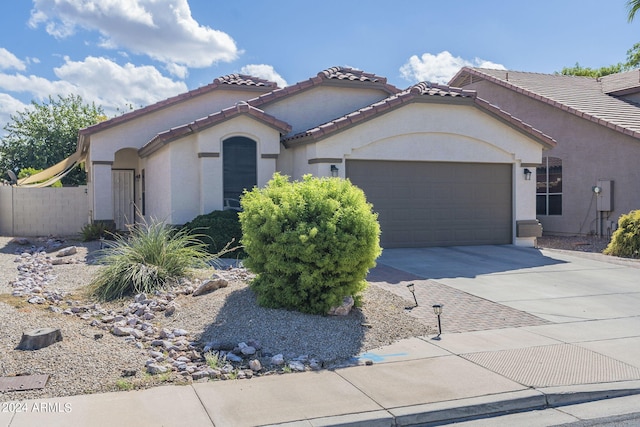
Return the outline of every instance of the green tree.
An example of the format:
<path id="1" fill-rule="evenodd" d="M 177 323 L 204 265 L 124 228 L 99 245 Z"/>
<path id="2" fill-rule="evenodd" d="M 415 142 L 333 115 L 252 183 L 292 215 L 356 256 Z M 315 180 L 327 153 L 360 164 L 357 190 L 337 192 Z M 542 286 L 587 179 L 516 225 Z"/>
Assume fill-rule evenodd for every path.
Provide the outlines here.
<path id="1" fill-rule="evenodd" d="M 72 94 L 66 97 L 60 96 L 56 98 L 49 96 L 47 102 L 39 103 L 34 101 L 23 111 L 11 116 L 11 120 L 4 128 L 6 134 L 0 142 L 0 172 L 11 170 L 15 173 L 26 168 L 45 169 L 59 162 L 75 152 L 79 129 L 98 123 L 106 119 L 102 108 L 93 104 L 85 104 L 80 96 Z M 62 180 L 65 185 L 80 185 L 86 183 L 86 173 L 79 168 L 75 168 Z"/>
<path id="2" fill-rule="evenodd" d="M 621 72 L 625 70 L 624 64 L 620 63 L 614 65 L 597 68 L 583 67 L 577 62 L 574 67 L 565 67 L 558 73 L 564 75 L 583 76 L 596 78 L 600 77 Z"/>
<path id="3" fill-rule="evenodd" d="M 640 8 L 640 0 L 628 0 L 627 2 L 628 16 L 628 22 L 632 22 L 635 16 L 635 14 Z"/>

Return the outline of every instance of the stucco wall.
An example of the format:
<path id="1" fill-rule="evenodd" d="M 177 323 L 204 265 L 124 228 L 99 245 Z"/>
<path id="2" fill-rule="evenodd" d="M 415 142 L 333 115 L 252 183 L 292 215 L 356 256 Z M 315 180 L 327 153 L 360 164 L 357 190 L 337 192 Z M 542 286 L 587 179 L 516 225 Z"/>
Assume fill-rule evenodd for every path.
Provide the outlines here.
<path id="1" fill-rule="evenodd" d="M 89 222 L 89 206 L 86 186 L 55 188 L 20 188 L 0 185 L 0 234 L 7 236 L 46 236 L 51 235 L 66 236 L 79 234 L 84 225 Z"/>
<path id="2" fill-rule="evenodd" d="M 277 130 L 253 118 L 241 115 L 195 134 L 174 141 L 150 155 L 145 161 L 148 169 L 147 176 L 147 214 L 174 224 L 184 224 L 198 215 L 223 209 L 223 160 L 222 141 L 235 136 L 243 136 L 256 141 L 257 161 L 257 186 L 264 186 L 273 175 L 276 169 L 276 157 L 280 150 L 279 134 Z M 158 169 L 164 170 L 164 176 L 159 176 Z"/>
<path id="3" fill-rule="evenodd" d="M 523 95 L 487 82 L 481 82 L 464 88 L 477 90 L 480 97 L 500 107 L 554 138 L 558 143 L 556 147 L 548 151 L 543 155 L 561 158 L 563 163 L 563 187 L 562 216 L 538 216 L 547 234 L 586 234 L 598 231 L 595 194 L 591 191 L 599 179 L 614 181 L 614 210 L 604 215 L 603 231 L 615 224 L 620 215 L 640 207 L 640 141 Z"/>
<path id="4" fill-rule="evenodd" d="M 320 86 L 312 89 L 295 94 L 271 104 L 261 107 L 264 111 L 292 125 L 293 129 L 289 134 L 294 134 L 312 128 L 317 125 L 322 124 L 341 116 L 350 113 L 387 97 L 388 93 L 375 89 L 350 88 L 326 86 Z"/>
<path id="5" fill-rule="evenodd" d="M 330 176 L 330 162 L 315 163 L 313 159 L 343 159 L 343 162 L 335 162 L 339 169 L 339 175 L 344 177 L 344 164 L 347 159 L 375 159 L 405 161 L 436 161 L 496 163 L 513 164 L 513 212 L 515 237 L 515 221 L 535 219 L 535 177 L 525 181 L 523 164 L 540 163 L 542 156 L 542 145 L 529 137 L 472 105 L 448 105 L 425 103 L 414 103 L 323 139 L 314 144 L 301 145 L 288 150 L 294 159 L 294 178 L 298 179 L 304 172 L 322 176 Z M 514 243 L 532 244 L 531 238 L 525 243 L 515 239 Z"/>

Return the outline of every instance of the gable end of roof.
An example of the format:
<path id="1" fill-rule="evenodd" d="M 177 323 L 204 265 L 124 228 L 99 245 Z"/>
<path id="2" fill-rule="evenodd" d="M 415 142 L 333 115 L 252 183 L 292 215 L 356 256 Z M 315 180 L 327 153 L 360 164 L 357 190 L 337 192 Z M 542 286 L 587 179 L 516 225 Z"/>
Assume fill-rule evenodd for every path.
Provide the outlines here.
<path id="1" fill-rule="evenodd" d="M 184 137 L 188 135 L 196 133 L 223 122 L 242 115 L 247 115 L 273 128 L 283 135 L 291 131 L 291 125 L 268 114 L 263 111 L 251 106 L 245 102 L 238 102 L 235 106 L 230 107 L 190 123 L 169 130 L 158 134 L 137 151 L 142 158 L 150 155 L 165 145 L 171 142 Z"/>

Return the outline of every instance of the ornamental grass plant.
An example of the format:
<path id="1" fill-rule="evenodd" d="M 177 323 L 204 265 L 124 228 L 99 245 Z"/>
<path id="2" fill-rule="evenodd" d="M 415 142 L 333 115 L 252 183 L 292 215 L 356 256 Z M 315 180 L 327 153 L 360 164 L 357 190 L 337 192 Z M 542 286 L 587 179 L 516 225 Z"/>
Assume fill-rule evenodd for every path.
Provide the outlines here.
<path id="1" fill-rule="evenodd" d="M 103 265 L 91 281 L 89 288 L 91 294 L 101 300 L 111 300 L 140 293 L 149 293 L 165 287 L 169 282 L 185 276 L 191 268 L 206 268 L 216 256 L 209 253 L 206 244 L 202 242 L 202 237 L 183 229 L 177 230 L 160 221 L 152 220 L 136 224 L 130 228 L 129 233 L 125 235 L 114 235 L 107 247 L 98 251 L 98 262 Z"/>

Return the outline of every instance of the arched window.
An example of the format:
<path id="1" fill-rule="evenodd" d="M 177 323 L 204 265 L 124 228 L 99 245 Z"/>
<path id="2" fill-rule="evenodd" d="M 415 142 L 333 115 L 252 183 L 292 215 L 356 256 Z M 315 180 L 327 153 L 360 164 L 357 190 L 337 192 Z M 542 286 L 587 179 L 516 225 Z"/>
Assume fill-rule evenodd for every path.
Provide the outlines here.
<path id="1" fill-rule="evenodd" d="M 562 159 L 554 157 L 545 157 L 541 166 L 536 169 L 537 179 L 536 210 L 536 215 L 562 215 Z"/>
<path id="2" fill-rule="evenodd" d="M 223 141 L 223 181 L 224 207 L 234 207 L 239 206 L 238 201 L 244 189 L 250 189 L 257 185 L 257 174 L 256 169 L 257 165 L 256 146 L 256 142 L 246 137 L 232 137 Z"/>

